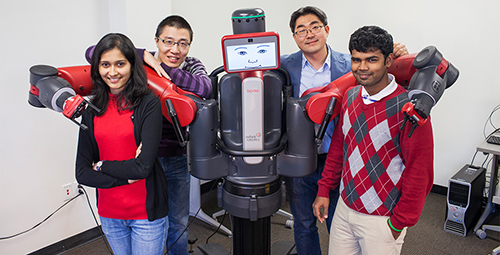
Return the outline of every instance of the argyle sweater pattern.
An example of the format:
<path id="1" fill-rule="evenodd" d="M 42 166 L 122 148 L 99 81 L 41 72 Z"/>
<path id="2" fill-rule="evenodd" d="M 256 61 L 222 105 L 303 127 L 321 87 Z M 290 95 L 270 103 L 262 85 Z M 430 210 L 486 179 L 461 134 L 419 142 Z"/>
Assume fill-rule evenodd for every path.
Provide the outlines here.
<path id="1" fill-rule="evenodd" d="M 322 177 L 318 184 L 318 196 L 327 197 L 330 190 L 340 185 L 341 199 L 352 209 L 362 213 L 374 215 L 390 216 L 393 226 L 399 229 L 412 226 L 417 222 L 425 202 L 425 198 L 432 188 L 433 180 L 433 137 L 430 119 L 424 124 L 416 128 L 411 138 L 407 137 L 412 125 L 408 122 L 401 132 L 400 128 L 404 119 L 404 115 L 401 111 L 404 104 L 408 102 L 408 96 L 406 90 L 400 86 L 392 93 L 376 102 L 364 105 L 361 94 L 361 86 L 357 86 L 345 93 L 342 103 L 341 115 L 334 134 Z"/>
<path id="2" fill-rule="evenodd" d="M 347 93 L 346 110 L 344 115 L 342 129 L 345 136 L 344 143 L 344 166 L 351 171 L 345 171 L 342 177 L 340 187 L 342 197 L 350 207 L 354 207 L 357 211 L 370 214 L 387 215 L 392 211 L 399 199 L 401 186 L 400 180 L 404 167 L 402 160 L 399 140 L 401 123 L 404 119 L 404 115 L 401 111 L 404 104 L 408 102 L 408 96 L 406 92 L 393 97 L 387 97 L 376 103 L 365 105 L 360 95 L 361 86 L 358 86 Z"/>

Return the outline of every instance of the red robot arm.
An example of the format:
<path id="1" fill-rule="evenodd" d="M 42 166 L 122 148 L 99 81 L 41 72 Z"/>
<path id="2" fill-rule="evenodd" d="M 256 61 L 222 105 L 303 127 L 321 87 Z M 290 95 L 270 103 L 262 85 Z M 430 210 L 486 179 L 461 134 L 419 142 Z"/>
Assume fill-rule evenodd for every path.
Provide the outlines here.
<path id="1" fill-rule="evenodd" d="M 37 65 L 30 68 L 30 89 L 28 102 L 33 106 L 38 107 L 46 107 L 61 113 L 65 116 L 80 126 L 82 125 L 74 120 L 80 116 L 87 105 L 98 111 L 101 111 L 82 97 L 89 95 L 93 86 L 90 75 L 90 65 L 57 68 L 45 65 Z M 175 125 L 181 126 L 185 126 L 192 122 L 195 116 L 196 110 L 196 106 L 192 99 L 183 95 L 189 95 L 196 96 L 195 94 L 181 90 L 169 80 L 158 76 L 151 68 L 145 66 L 148 79 L 148 87 L 161 99 L 163 115 Z"/>
<path id="2" fill-rule="evenodd" d="M 328 106 L 332 98 L 337 102 L 341 102 L 345 92 L 358 84 L 354 76 L 349 72 L 327 85 L 323 87 L 312 88 L 307 90 L 303 93 L 302 97 L 312 93 L 316 93 L 307 102 L 306 108 L 308 115 L 313 122 L 320 124 L 323 122 L 324 118 L 328 111 Z M 406 55 L 396 59 L 389 70 L 389 72 L 395 75 L 397 83 L 405 87 L 407 87 L 412 76 L 416 70 L 412 63 L 417 54 L 412 54 L 410 55 Z M 331 114 L 331 118 L 337 116 L 340 112 L 340 104 L 336 104 Z"/>
<path id="3" fill-rule="evenodd" d="M 396 59 L 391 66 L 388 71 L 395 76 L 397 83 L 404 87 L 407 87 L 410 100 L 402 109 L 406 117 L 402 127 L 402 129 L 408 120 L 414 125 L 409 135 L 410 136 L 416 127 L 425 123 L 430 113 L 431 108 L 437 103 L 446 88 L 450 87 L 458 78 L 459 71 L 441 55 L 441 53 L 433 46 L 428 46 L 418 53 L 403 56 Z M 311 120 L 317 124 L 321 124 L 318 135 L 319 139 L 322 139 L 329 121 L 339 114 L 341 105 L 335 102 L 341 102 L 345 91 L 358 84 L 351 71 L 326 86 L 307 90 L 302 96 L 314 93 L 308 101 L 306 106 L 306 110 Z"/>
<path id="4" fill-rule="evenodd" d="M 193 100 L 185 95 L 198 96 L 193 93 L 185 91 L 179 88 L 169 80 L 163 77 L 159 77 L 157 73 L 152 69 L 145 66 L 146 71 L 148 79 L 148 85 L 155 95 L 160 98 L 160 100 L 162 103 L 162 107 L 163 115 L 172 123 L 171 116 L 175 111 L 178 118 L 180 125 L 184 127 L 188 125 L 192 122 L 195 117 L 196 112 L 197 108 Z M 175 109 L 169 109 L 166 102 L 170 100 L 174 108 Z"/>

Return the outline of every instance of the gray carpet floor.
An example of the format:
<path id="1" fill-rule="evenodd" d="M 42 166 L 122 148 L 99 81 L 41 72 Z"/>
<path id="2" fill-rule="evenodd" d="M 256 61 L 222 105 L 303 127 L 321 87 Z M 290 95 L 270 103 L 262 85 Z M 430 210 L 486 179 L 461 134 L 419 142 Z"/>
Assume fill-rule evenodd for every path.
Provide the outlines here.
<path id="1" fill-rule="evenodd" d="M 425 206 L 421 217 L 418 223 L 414 227 L 409 228 L 402 251 L 402 255 L 454 255 L 459 254 L 484 255 L 491 254 L 492 250 L 500 245 L 500 233 L 487 230 L 487 237 L 482 240 L 476 237 L 471 231 L 464 237 L 444 231 L 444 226 L 446 210 L 446 197 L 432 193 L 427 197 Z M 271 217 L 271 244 L 280 241 L 288 241 L 293 242 L 293 229 L 285 228 L 287 217 L 280 215 L 275 215 Z M 216 228 L 196 218 L 190 217 L 191 224 L 189 228 L 190 232 L 198 237 L 198 241 L 193 246 L 194 249 L 198 245 L 206 243 L 208 237 L 214 232 Z M 87 254 L 92 255 L 109 254 L 102 238 L 99 238 L 86 244 L 63 253 L 65 255 Z M 203 211 L 209 215 L 211 215 L 221 209 L 216 206 L 216 197 L 215 190 L 202 195 L 202 201 L 204 201 Z M 230 252 L 231 246 L 231 238 L 219 231 L 209 239 L 208 243 L 217 243 L 221 245 Z M 328 254 L 328 233 L 325 224 L 318 224 L 321 245 L 323 254 Z M 486 220 L 487 224 L 500 225 L 499 209 Z M 227 216 L 222 224 L 230 228 L 230 220 Z M 281 209 L 289 211 L 288 203 Z M 217 219 L 222 220 L 222 216 Z"/>

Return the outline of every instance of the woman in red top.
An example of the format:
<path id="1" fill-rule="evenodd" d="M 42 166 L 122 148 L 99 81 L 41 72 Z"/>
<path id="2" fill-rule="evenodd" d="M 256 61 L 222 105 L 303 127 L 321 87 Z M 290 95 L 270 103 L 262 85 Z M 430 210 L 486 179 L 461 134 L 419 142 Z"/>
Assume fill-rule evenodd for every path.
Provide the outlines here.
<path id="1" fill-rule="evenodd" d="M 94 86 L 90 101 L 102 111 L 98 112 L 87 108 L 82 117 L 82 123 L 88 126 L 87 130 L 80 129 L 76 166 L 76 177 L 79 183 L 97 188 L 98 198 L 98 209 L 103 230 L 115 254 L 162 254 L 165 244 L 168 226 L 168 203 L 166 179 L 157 157 L 157 150 L 161 136 L 162 118 L 160 100 L 147 88 L 147 80 L 143 65 L 132 42 L 123 34 L 108 34 L 101 39 L 95 48 L 91 63 L 91 75 Z"/>

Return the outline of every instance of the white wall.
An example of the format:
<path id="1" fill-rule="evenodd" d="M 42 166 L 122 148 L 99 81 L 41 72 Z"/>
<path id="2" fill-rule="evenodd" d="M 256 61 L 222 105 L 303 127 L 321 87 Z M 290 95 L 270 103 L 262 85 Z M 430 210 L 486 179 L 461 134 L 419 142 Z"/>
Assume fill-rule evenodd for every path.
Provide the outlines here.
<path id="1" fill-rule="evenodd" d="M 431 113 L 434 130 L 435 150 L 435 184 L 447 186 L 447 180 L 465 164 L 471 161 L 477 145 L 483 141 L 483 127 L 492 109 L 500 103 L 500 79 L 495 62 L 500 58 L 500 53 L 497 49 L 500 45 L 500 2 L 496 0 L 482 0 L 478 1 L 456 0 L 436 1 L 432 0 L 412 1 L 387 0 L 381 1 L 364 0 L 350 1 L 289 1 L 281 0 L 277 1 L 259 0 L 249 1 L 219 0 L 210 5 L 205 5 L 205 0 L 191 0 L 189 6 L 180 1 L 172 1 L 172 13 L 179 13 L 189 20 L 195 32 L 194 43 L 190 51 L 191 55 L 200 58 L 210 71 L 222 64 L 222 55 L 220 51 L 220 39 L 223 35 L 232 34 L 230 17 L 233 11 L 240 8 L 261 7 L 266 13 L 266 29 L 276 31 L 280 34 L 282 55 L 298 51 L 288 25 L 290 14 L 301 6 L 310 5 L 319 7 L 327 13 L 330 32 L 328 43 L 337 51 L 348 52 L 348 40 L 353 31 L 364 25 L 378 25 L 389 31 L 393 36 L 395 41 L 404 43 L 412 54 L 429 45 L 435 45 L 447 59 L 460 70 L 459 80 L 448 89 Z M 493 124 L 500 127 L 500 111 L 493 115 Z M 480 153 L 473 162 L 480 165 L 485 157 Z M 490 125 L 487 131 L 493 130 Z"/>
<path id="2" fill-rule="evenodd" d="M 84 57 L 85 48 L 94 44 L 107 32 L 123 32 L 130 36 L 137 46 L 150 48 L 154 47 L 154 33 L 158 22 L 171 13 L 170 1 L 151 1 L 111 0 L 104 1 L 100 0 L 79 1 L 75 0 L 48 0 L 42 1 L 28 0 L 26 1 L 0 1 L 0 8 L 0 208 L 0 237 L 9 236 L 33 227 L 63 204 L 62 185 L 75 182 L 74 167 L 78 127 L 60 114 L 46 109 L 38 109 L 28 105 L 29 77 L 29 68 L 36 64 L 47 64 L 59 67 L 87 64 Z M 0 241 L 0 254 L 26 254 L 94 227 L 95 224 L 87 204 L 86 199 L 82 196 L 62 209 L 49 220 L 31 232 L 9 240 Z M 92 204 L 95 210 L 95 194 L 93 188 L 87 188 Z"/>
<path id="3" fill-rule="evenodd" d="M 209 4 L 203 0 L 177 1 L 149 0 L 145 1 L 117 0 L 100 1 L 52 0 L 40 1 L 0 1 L 0 238 L 31 228 L 62 204 L 62 185 L 74 181 L 74 161 L 78 127 L 59 114 L 46 109 L 37 109 L 28 105 L 29 69 L 34 64 L 49 64 L 57 67 L 86 64 L 83 54 L 88 45 L 94 44 L 107 32 L 123 32 L 130 36 L 136 46 L 154 49 L 153 38 L 157 23 L 170 13 L 183 15 L 191 24 L 195 32 L 191 55 L 200 58 L 210 71 L 221 65 L 220 37 L 232 33 L 230 19 L 232 11 L 240 8 L 259 7 L 266 11 L 268 31 L 278 31 L 281 36 L 281 53 L 290 53 L 298 50 L 293 41 L 288 25 L 290 14 L 300 6 L 315 5 L 321 8 L 328 14 L 330 29 L 329 44 L 338 51 L 346 52 L 349 35 L 361 25 L 375 24 L 387 29 L 397 41 L 403 42 L 411 52 L 416 52 L 428 45 L 435 45 L 461 72 L 458 80 L 445 94 L 432 113 L 435 137 L 435 183 L 447 187 L 447 180 L 462 166 L 470 161 L 477 145 L 482 141 L 483 125 L 494 106 L 500 103 L 500 79 L 497 73 L 496 60 L 500 59 L 500 53 L 497 49 L 500 43 L 500 2 L 496 0 L 467 1 L 463 0 L 430 1 L 371 1 L 367 0 L 349 1 L 255 1 L 216 0 Z M 25 254 L 89 229 L 95 226 L 85 199 L 81 197 L 60 211 L 51 219 L 33 231 L 10 240 L 0 241 L 0 254 Z M 500 127 L 500 113 L 496 113 L 493 122 Z M 88 188 L 93 204 L 95 205 L 94 192 Z M 479 154 L 475 162 L 479 165 L 484 157 Z"/>

